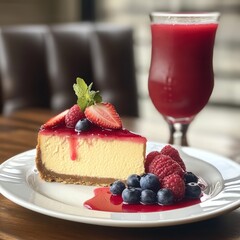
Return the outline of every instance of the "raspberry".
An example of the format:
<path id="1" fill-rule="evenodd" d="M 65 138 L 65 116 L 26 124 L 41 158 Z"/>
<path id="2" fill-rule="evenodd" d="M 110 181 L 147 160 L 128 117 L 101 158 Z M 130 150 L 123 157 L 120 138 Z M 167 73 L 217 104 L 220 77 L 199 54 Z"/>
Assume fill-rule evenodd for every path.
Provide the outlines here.
<path id="1" fill-rule="evenodd" d="M 145 159 L 144 165 L 145 169 L 145 172 L 148 173 L 149 171 L 149 166 L 154 158 L 155 157 L 161 153 L 157 151 L 153 151 L 149 153 Z"/>
<path id="2" fill-rule="evenodd" d="M 186 171 L 186 167 L 183 161 L 180 156 L 178 151 L 170 145 L 167 145 L 159 152 L 165 155 L 169 156 L 181 166 L 184 171 Z"/>
<path id="3" fill-rule="evenodd" d="M 178 174 L 179 176 L 183 177 L 184 173 L 184 172 L 179 164 L 176 162 L 169 156 L 161 154 L 159 154 L 154 158 L 149 166 L 149 172 L 154 174 L 157 175 L 160 181 L 161 182 L 165 177 L 174 173 Z"/>
<path id="4" fill-rule="evenodd" d="M 184 198 L 185 192 L 185 183 L 181 176 L 180 176 L 177 174 L 172 174 L 170 175 L 165 177 L 162 182 L 162 187 L 165 188 L 170 189 L 172 192 L 174 197 L 174 201 L 179 201 Z"/>
<path id="5" fill-rule="evenodd" d="M 76 104 L 72 106 L 69 110 L 65 117 L 65 123 L 68 128 L 74 128 L 76 124 L 80 119 L 84 118 L 84 114 L 81 110 L 80 107 Z"/>

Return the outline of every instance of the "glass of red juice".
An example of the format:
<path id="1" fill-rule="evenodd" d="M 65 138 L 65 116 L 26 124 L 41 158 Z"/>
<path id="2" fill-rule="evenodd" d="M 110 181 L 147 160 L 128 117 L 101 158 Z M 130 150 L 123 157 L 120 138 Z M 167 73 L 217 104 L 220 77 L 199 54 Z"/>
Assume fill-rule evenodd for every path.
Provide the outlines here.
<path id="1" fill-rule="evenodd" d="M 218 23 L 220 14 L 218 12 L 204 13 L 167 13 L 155 12 L 150 14 L 151 25 L 152 43 L 151 61 L 149 74 L 148 85 L 149 95 L 156 109 L 161 113 L 168 124 L 170 129 L 170 136 L 169 143 L 184 146 L 188 145 L 186 136 L 189 125 L 197 114 L 201 111 L 208 102 L 212 92 L 214 84 L 214 77 L 212 60 L 216 31 L 218 27 Z"/>

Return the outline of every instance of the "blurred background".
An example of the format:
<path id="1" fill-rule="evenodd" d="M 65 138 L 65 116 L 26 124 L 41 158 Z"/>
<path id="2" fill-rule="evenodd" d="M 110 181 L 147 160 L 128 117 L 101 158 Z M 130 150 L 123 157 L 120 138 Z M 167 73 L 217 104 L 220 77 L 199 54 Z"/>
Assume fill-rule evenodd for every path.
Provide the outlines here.
<path id="1" fill-rule="evenodd" d="M 137 97 L 139 106 L 139 116 L 151 119 L 155 117 L 159 118 L 159 114 L 154 109 L 148 97 L 147 83 L 151 49 L 151 40 L 148 14 L 152 11 L 219 11 L 221 14 L 220 24 L 217 34 L 214 55 L 215 83 L 215 88 L 209 103 L 211 105 L 222 107 L 227 107 L 239 110 L 240 104 L 240 33 L 239 29 L 240 21 L 240 0 L 203 0 L 199 1 L 183 0 L 160 0 L 162 1 L 150 0 L 146 1 L 140 0 L 75 0 L 0 0 L 0 25 L 5 26 L 29 24 L 50 24 L 80 22 L 104 22 L 133 27 L 133 33 L 134 55 L 137 92 Z"/>

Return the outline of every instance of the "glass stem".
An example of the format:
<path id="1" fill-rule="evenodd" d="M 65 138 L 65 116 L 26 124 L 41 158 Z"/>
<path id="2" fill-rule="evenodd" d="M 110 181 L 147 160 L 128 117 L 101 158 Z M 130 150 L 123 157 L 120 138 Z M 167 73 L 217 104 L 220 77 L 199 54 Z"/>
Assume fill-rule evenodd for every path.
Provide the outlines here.
<path id="1" fill-rule="evenodd" d="M 188 146 L 187 137 L 187 132 L 189 125 L 188 123 L 168 123 L 170 131 L 169 145 L 170 144 L 171 144 L 179 146 Z"/>

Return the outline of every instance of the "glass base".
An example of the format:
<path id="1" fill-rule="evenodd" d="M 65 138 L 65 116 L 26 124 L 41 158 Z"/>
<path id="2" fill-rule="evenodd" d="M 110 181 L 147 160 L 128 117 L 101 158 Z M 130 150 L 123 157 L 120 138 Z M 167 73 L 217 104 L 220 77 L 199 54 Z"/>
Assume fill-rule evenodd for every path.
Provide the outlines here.
<path id="1" fill-rule="evenodd" d="M 185 124 L 179 123 L 175 123 L 173 124 L 169 124 L 170 134 L 169 142 L 168 143 L 173 145 L 184 146 L 189 146 L 188 143 L 187 139 L 187 135 L 186 135 L 189 125 L 189 123 Z"/>
<path id="2" fill-rule="evenodd" d="M 189 125 L 193 120 L 195 116 L 184 118 L 174 118 L 167 116 L 164 117 L 168 124 L 170 131 L 170 137 L 168 143 L 173 145 L 182 146 L 189 146 L 187 139 L 187 132 Z"/>
<path id="3" fill-rule="evenodd" d="M 192 122 L 195 116 L 186 117 L 182 118 L 175 118 L 168 116 L 164 116 L 165 120 L 170 124 L 180 123 L 181 124 L 188 124 Z"/>

